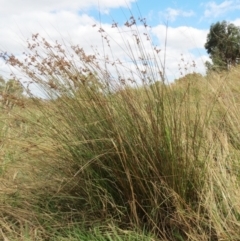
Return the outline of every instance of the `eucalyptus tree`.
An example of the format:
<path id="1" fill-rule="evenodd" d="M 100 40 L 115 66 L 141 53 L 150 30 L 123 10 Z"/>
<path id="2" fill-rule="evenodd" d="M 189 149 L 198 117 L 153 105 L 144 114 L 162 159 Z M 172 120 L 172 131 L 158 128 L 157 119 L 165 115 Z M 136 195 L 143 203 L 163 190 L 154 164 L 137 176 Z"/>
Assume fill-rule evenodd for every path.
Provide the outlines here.
<path id="1" fill-rule="evenodd" d="M 205 47 L 212 60 L 213 64 L 211 67 L 207 62 L 206 65 L 209 69 L 210 67 L 214 68 L 227 69 L 231 66 L 234 66 L 239 63 L 240 53 L 240 28 L 231 23 L 227 23 L 226 21 L 222 21 L 211 25 L 210 30 L 207 36 L 207 40 L 205 44 Z"/>

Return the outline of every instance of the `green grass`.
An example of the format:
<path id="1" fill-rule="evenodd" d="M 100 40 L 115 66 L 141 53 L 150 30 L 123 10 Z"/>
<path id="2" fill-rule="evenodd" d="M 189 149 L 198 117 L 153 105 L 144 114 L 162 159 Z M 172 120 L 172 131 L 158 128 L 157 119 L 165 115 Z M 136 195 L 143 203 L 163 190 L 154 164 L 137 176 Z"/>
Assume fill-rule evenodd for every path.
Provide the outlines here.
<path id="1" fill-rule="evenodd" d="M 25 97 L 24 106 L 15 104 L 14 108 L 2 110 L 1 123 L 1 176 L 0 195 L 2 203 L 0 207 L 2 234 L 12 240 L 238 240 L 240 220 L 239 176 L 240 138 L 239 107 L 240 99 L 239 68 L 233 68 L 231 72 L 218 74 L 212 73 L 205 77 L 195 74 L 188 75 L 172 84 L 167 84 L 161 73 L 161 62 L 153 45 L 152 52 L 147 53 L 141 40 L 136 42 L 136 50 L 129 50 L 127 41 L 125 46 L 126 55 L 131 57 L 134 66 L 134 70 L 118 63 L 113 55 L 111 60 L 86 54 L 81 48 L 75 46 L 71 51 L 79 61 L 73 62 L 68 51 L 62 50 L 62 46 L 52 46 L 40 38 L 33 38 L 33 43 L 43 55 L 35 56 L 34 47 L 28 61 L 36 60 L 29 65 L 12 58 L 9 64 L 18 68 L 48 96 L 47 100 Z M 113 60 L 120 76 L 115 76 L 109 71 Z M 153 62 L 145 64 L 137 61 L 140 54 L 142 60 L 149 60 L 149 53 Z M 130 79 L 121 71 L 129 71 Z M 107 65 L 101 65 L 100 60 Z"/>

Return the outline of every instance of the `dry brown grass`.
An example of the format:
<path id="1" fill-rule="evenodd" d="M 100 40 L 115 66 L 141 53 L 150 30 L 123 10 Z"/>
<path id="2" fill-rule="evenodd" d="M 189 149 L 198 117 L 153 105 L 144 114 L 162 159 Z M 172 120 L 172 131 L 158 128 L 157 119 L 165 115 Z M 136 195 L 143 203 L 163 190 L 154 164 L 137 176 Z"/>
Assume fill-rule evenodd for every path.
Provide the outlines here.
<path id="1" fill-rule="evenodd" d="M 152 46 L 152 63 L 149 63 L 149 55 L 142 50 L 142 39 L 134 34 L 140 58 L 133 55 L 132 61 L 141 59 L 140 65 L 135 62 L 135 70 L 129 73 L 132 78 L 126 77 L 120 70 L 128 68 L 118 61 L 86 54 L 80 47 L 75 46 L 71 49 L 80 62 L 73 62 L 62 45 L 53 46 L 39 35 L 33 35 L 25 62 L 20 61 L 13 55 L 3 56 L 9 64 L 18 68 L 30 78 L 33 83 L 37 84 L 48 97 L 46 101 L 39 99 L 27 99 L 25 110 L 17 106 L 3 113 L 1 129 L 1 182 L 0 187 L 2 203 L 0 207 L 2 236 L 24 240 L 27 234 L 30 240 L 47 240 L 63 234 L 67 223 L 68 229 L 82 222 L 85 228 L 100 224 L 108 230 L 109 222 L 124 230 L 137 228 L 152 233 L 161 240 L 236 240 L 240 237 L 239 166 L 240 130 L 239 119 L 240 87 L 238 82 L 239 68 L 234 68 L 230 72 L 219 75 L 214 73 L 205 77 L 194 74 L 186 76 L 170 86 L 166 84 L 158 57 L 158 49 Z M 114 76 L 100 63 L 100 59 L 108 65 L 119 65 L 119 76 Z M 130 18 L 127 24 L 131 30 L 135 25 L 134 18 Z M 100 31 L 109 46 L 107 33 Z"/>

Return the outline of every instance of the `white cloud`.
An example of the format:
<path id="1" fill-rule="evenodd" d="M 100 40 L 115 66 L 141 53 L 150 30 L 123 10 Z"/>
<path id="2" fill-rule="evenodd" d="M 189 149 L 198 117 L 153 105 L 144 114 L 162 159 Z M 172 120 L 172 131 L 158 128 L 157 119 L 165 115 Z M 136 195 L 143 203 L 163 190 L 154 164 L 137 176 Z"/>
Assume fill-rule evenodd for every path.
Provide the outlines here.
<path id="1" fill-rule="evenodd" d="M 194 12 L 192 10 L 188 11 L 184 11 L 180 9 L 167 8 L 165 11 L 160 13 L 160 15 L 165 16 L 163 17 L 170 21 L 171 21 L 171 22 L 176 20 L 177 17 L 190 17 L 194 15 Z"/>
<path id="2" fill-rule="evenodd" d="M 77 10 L 92 7 L 97 7 L 99 0 L 91 0 L 86 1 L 80 0 L 73 1 L 73 4 L 68 1 L 63 0 L 46 2 L 45 0 L 40 1 L 20 0 L 16 2 L 12 0 L 6 1 L 0 0 L 1 7 L 0 12 L 1 18 L 4 14 L 4 22 L 0 21 L 0 30 L 1 34 L 0 43 L 0 49 L 14 54 L 20 56 L 26 47 L 26 39 L 30 38 L 32 33 L 38 33 L 42 36 L 53 41 L 57 40 L 68 46 L 72 44 L 77 44 L 88 52 L 92 51 L 91 46 L 97 46 L 100 52 L 102 49 L 102 40 L 97 27 L 93 28 L 92 25 L 97 24 L 98 27 L 100 22 L 85 13 L 80 14 Z M 197 64 L 197 71 L 204 72 L 203 62 L 202 59 L 207 59 L 206 55 L 195 55 L 191 52 L 193 49 L 202 48 L 206 39 L 207 31 L 183 26 L 176 28 L 168 27 L 167 52 L 166 57 L 167 71 L 170 80 L 179 76 L 178 65 L 180 61 L 182 52 L 189 63 L 194 59 Z M 104 24 L 103 22 L 102 26 L 109 34 L 111 41 L 111 47 L 115 56 L 125 61 L 129 61 L 126 51 L 130 54 L 128 49 L 128 43 L 137 57 L 138 55 L 134 39 L 129 29 L 124 26 L 120 35 L 117 29 L 111 28 L 111 24 Z M 164 58 L 163 52 L 166 28 L 162 24 L 152 28 L 152 33 L 159 43 L 162 50 L 160 54 L 162 59 Z M 99 2 L 109 8 L 114 7 L 125 6 L 135 0 L 119 0 L 118 2 L 110 0 L 100 0 Z M 171 17 L 186 16 L 190 16 L 194 13 L 170 9 Z M 9 69 L 0 59 L 0 75 L 6 76 Z M 151 52 L 151 46 L 147 42 L 144 48 L 148 54 Z M 125 65 L 130 69 L 134 68 L 133 63 L 129 62 Z M 139 26 L 139 31 L 142 35 L 145 27 Z M 106 54 L 110 55 L 110 51 L 105 48 Z"/>
<path id="3" fill-rule="evenodd" d="M 240 26 L 240 18 L 238 18 L 233 21 L 231 22 L 237 26 Z"/>
<path id="4" fill-rule="evenodd" d="M 192 49 L 199 48 L 203 48 L 206 40 L 206 38 L 208 31 L 206 30 L 202 30 L 191 27 L 183 26 L 179 26 L 181 27 L 172 28 L 174 27 L 168 27 L 167 32 L 167 45 L 170 46 L 174 46 L 174 48 L 179 49 L 179 50 L 184 52 Z M 158 25 L 160 26 L 153 27 L 152 30 L 155 35 L 162 41 L 162 45 L 165 38 L 166 26 L 162 25 Z"/>
<path id="5" fill-rule="evenodd" d="M 132 3 L 137 0 L 120 0 L 116 1 L 110 0 L 76 0 L 72 1 L 66 0 L 29 0 L 0 0 L 0 15 L 4 14 L 8 15 L 9 13 L 14 14 L 19 14 L 33 12 L 42 12 L 40 11 L 49 12 L 55 12 L 64 10 L 77 12 L 78 11 L 85 10 L 92 7 L 103 9 L 122 7 L 128 7 Z"/>
<path id="6" fill-rule="evenodd" d="M 206 4 L 205 5 L 206 9 L 204 13 L 204 17 L 209 18 L 213 17 L 217 17 L 225 13 L 233 10 L 240 9 L 240 2 L 235 0 L 236 1 L 230 0 L 226 0 L 219 4 L 213 1 L 209 2 Z"/>
<path id="7" fill-rule="evenodd" d="M 195 61 L 196 65 L 196 69 L 190 69 L 201 73 L 205 73 L 204 63 L 208 58 L 207 54 L 202 54 L 208 31 L 185 26 L 175 27 L 177 28 L 168 27 L 167 32 L 167 37 L 166 60 L 166 65 L 168 69 L 168 73 L 170 80 L 179 77 L 180 73 L 178 69 L 179 64 L 183 64 L 182 55 L 184 56 L 184 64 L 189 64 Z M 163 51 L 164 49 L 164 43 L 166 36 L 165 37 L 166 30 L 166 26 L 162 25 L 159 25 L 153 28 L 152 27 L 153 34 L 157 37 L 160 42 L 160 46 Z M 162 52 L 162 58 L 164 57 Z"/>
<path id="8" fill-rule="evenodd" d="M 49 39 L 68 39 L 72 37 L 79 42 L 87 41 L 88 38 L 91 38 L 90 26 L 96 22 L 95 19 L 85 14 L 79 15 L 75 13 L 66 11 L 62 11 L 54 14 L 46 12 L 39 12 L 24 14 L 13 15 L 9 16 L 5 23 L 0 25 L 0 31 L 2 36 L 0 39 L 0 49 L 16 53 L 23 50 L 23 45 L 26 45 L 26 39 L 30 37 L 32 33 L 39 33 L 40 35 Z M 87 32 L 88 35 L 86 35 L 86 30 Z"/>

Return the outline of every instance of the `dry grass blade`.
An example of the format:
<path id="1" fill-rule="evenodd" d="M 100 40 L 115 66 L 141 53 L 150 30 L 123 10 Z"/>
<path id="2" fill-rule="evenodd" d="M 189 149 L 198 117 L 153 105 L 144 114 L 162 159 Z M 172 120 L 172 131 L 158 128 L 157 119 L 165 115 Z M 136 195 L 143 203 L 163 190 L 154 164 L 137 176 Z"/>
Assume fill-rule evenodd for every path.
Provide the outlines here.
<path id="1" fill-rule="evenodd" d="M 0 232 L 2 236 L 3 240 L 4 241 L 10 241 L 5 235 L 0 227 Z"/>

